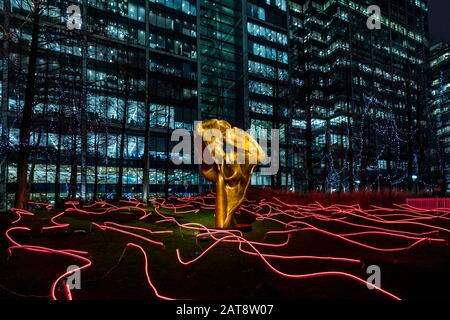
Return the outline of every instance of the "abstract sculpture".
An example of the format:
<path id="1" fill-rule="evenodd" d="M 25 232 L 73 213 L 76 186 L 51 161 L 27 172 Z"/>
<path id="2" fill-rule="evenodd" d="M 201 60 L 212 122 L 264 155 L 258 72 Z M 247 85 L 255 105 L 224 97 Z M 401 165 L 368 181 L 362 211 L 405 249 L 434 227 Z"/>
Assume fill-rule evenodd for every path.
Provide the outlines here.
<path id="1" fill-rule="evenodd" d="M 201 173 L 208 180 L 216 183 L 216 198 L 215 221 L 216 227 L 221 229 L 228 228 L 235 226 L 234 214 L 244 199 L 255 167 L 266 159 L 266 155 L 256 140 L 248 133 L 238 128 L 233 127 L 227 122 L 223 120 L 212 119 L 204 121 L 196 128 L 196 134 L 202 138 L 203 159 L 201 166 Z M 205 161 L 205 159 L 211 159 L 211 161 Z"/>

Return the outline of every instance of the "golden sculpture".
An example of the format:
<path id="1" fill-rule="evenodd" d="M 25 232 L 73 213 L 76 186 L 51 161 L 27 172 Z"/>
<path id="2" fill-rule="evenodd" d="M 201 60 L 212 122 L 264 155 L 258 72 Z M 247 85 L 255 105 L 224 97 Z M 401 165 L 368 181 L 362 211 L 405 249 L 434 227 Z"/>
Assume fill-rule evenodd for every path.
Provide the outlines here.
<path id="1" fill-rule="evenodd" d="M 256 140 L 246 132 L 238 128 L 233 127 L 227 122 L 223 120 L 212 119 L 204 121 L 197 127 L 197 134 L 202 137 L 203 142 L 202 146 L 203 154 L 212 159 L 209 163 L 205 162 L 205 156 L 202 161 L 201 170 L 202 175 L 208 180 L 216 183 L 216 200 L 215 219 L 216 227 L 221 229 L 233 227 L 235 224 L 234 214 L 244 199 L 254 170 L 257 165 L 266 159 L 266 155 Z M 224 149 L 226 145 L 228 148 Z"/>

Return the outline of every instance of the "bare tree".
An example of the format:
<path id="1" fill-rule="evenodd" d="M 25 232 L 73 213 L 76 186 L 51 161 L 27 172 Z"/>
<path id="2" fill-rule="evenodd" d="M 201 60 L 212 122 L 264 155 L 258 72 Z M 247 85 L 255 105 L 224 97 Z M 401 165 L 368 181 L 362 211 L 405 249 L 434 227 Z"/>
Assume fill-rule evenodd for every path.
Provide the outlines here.
<path id="1" fill-rule="evenodd" d="M 24 107 L 22 113 L 22 117 L 20 126 L 19 141 L 19 148 L 17 162 L 17 179 L 15 199 L 14 204 L 16 208 L 23 209 L 26 207 L 27 195 L 27 182 L 28 160 L 33 109 L 35 94 L 36 74 L 39 37 L 39 33 L 41 12 L 41 0 L 34 0 L 33 5 L 31 18 L 32 24 L 32 33 L 30 49 L 28 59 L 28 67 L 26 85 Z"/>
<path id="2" fill-rule="evenodd" d="M 124 101 L 122 117 L 121 122 L 120 142 L 119 151 L 118 178 L 116 193 L 116 197 L 117 201 L 121 200 L 123 196 L 123 183 L 124 161 L 125 146 L 126 134 L 126 129 L 128 109 L 129 99 L 130 82 L 129 75 L 129 66 L 125 64 L 123 73 L 124 75 Z"/>

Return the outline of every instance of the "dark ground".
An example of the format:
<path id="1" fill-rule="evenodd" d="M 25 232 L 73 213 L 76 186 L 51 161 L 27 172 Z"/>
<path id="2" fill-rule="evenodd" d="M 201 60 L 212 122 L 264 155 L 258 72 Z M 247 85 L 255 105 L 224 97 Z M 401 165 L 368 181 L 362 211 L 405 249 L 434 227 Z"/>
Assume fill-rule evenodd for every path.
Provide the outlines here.
<path id="1" fill-rule="evenodd" d="M 196 242 L 193 231 L 178 228 L 169 223 L 156 224 L 153 217 L 138 222 L 139 214 L 117 214 L 113 217 L 94 217 L 77 214 L 68 214 L 57 221 L 71 224 L 69 229 L 40 232 L 41 226 L 48 226 L 51 213 L 40 210 L 35 217 L 24 217 L 18 226 L 28 226 L 33 230 L 29 233 L 12 232 L 15 240 L 22 244 L 37 244 L 58 249 L 75 249 L 89 251 L 93 266 L 82 271 L 82 289 L 73 291 L 74 300 L 119 299 L 155 299 L 155 295 L 147 283 L 144 271 L 144 257 L 137 249 L 129 248 L 120 263 L 114 268 L 128 242 L 134 242 L 146 248 L 149 259 L 149 273 L 160 294 L 179 299 L 265 299 L 288 300 L 306 299 L 385 300 L 385 296 L 369 290 L 363 285 L 349 279 L 333 277 L 297 280 L 283 278 L 273 273 L 256 257 L 243 254 L 237 248 L 238 244 L 221 244 L 194 265 L 182 266 L 176 259 L 175 251 L 178 247 L 184 260 L 193 259 L 205 248 L 211 244 L 210 240 L 200 240 Z M 361 259 L 364 264 L 349 264 L 341 262 L 315 261 L 273 261 L 274 266 L 285 272 L 298 273 L 332 270 L 349 272 L 362 278 L 367 278 L 366 269 L 368 265 L 380 265 L 382 272 L 382 288 L 406 300 L 427 299 L 450 299 L 450 250 L 447 244 L 424 244 L 403 253 L 381 253 L 368 250 L 313 232 L 303 232 L 293 236 L 291 243 L 286 248 L 264 249 L 265 253 L 273 253 L 287 255 L 328 255 Z M 78 263 L 66 258 L 17 250 L 10 258 L 7 253 L 7 242 L 1 236 L 0 249 L 0 299 L 38 299 L 21 297 L 16 294 L 40 296 L 44 300 L 48 299 L 52 282 L 65 271 L 68 265 Z M 165 242 L 165 249 L 160 248 L 129 236 L 110 231 L 103 231 L 90 225 L 90 220 L 100 223 L 105 220 L 157 230 L 173 230 L 173 234 L 151 236 L 149 238 Z M 251 232 L 245 233 L 245 239 L 263 241 L 265 232 L 271 230 L 281 230 L 279 226 L 271 222 L 255 221 Z M 197 214 L 176 215 L 179 222 L 195 222 L 213 226 L 213 217 L 210 211 L 202 211 Z M 280 243 L 286 239 L 286 235 L 272 235 L 264 240 L 273 243 Z M 387 241 L 374 238 L 372 243 L 380 246 L 395 245 L 395 241 Z M 2 236 L 8 223 L 5 216 L 1 216 L 0 228 Z M 335 232 L 346 232 L 342 226 L 334 225 L 330 228 Z M 82 229 L 88 232 L 84 235 L 75 235 L 72 231 Z M 241 215 L 239 219 L 250 219 Z M 400 246 L 405 243 L 398 240 Z"/>

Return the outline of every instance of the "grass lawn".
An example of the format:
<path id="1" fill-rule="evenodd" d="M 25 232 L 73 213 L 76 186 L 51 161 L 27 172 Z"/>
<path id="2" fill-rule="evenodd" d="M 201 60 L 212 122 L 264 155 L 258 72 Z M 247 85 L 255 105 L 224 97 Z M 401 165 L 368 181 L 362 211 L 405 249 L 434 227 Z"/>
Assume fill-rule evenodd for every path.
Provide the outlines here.
<path id="1" fill-rule="evenodd" d="M 30 231 L 10 231 L 10 236 L 21 245 L 36 245 L 60 250 L 65 249 L 88 251 L 87 257 L 93 266 L 81 271 L 81 290 L 72 290 L 73 300 L 117 299 L 156 299 L 155 293 L 149 285 L 145 274 L 144 255 L 136 248 L 126 246 L 130 241 L 143 247 L 148 257 L 148 270 L 151 280 L 161 295 L 177 299 L 278 299 L 282 300 L 313 299 L 390 299 L 376 290 L 368 290 L 366 285 L 345 277 L 335 276 L 319 277 L 308 279 L 292 279 L 281 276 L 270 270 L 260 257 L 244 253 L 239 250 L 239 244 L 222 242 L 193 264 L 185 266 L 178 261 L 176 252 L 178 248 L 183 260 L 193 260 L 216 241 L 208 237 L 197 237 L 199 231 L 180 227 L 171 221 L 159 222 L 163 218 L 154 212 L 154 207 L 145 207 L 150 215 L 141 221 L 142 212 L 125 210 L 101 215 L 68 212 L 55 221 L 70 225 L 66 228 L 41 230 L 54 224 L 50 219 L 57 213 L 40 209 L 32 216 L 25 216 L 13 227 L 29 227 Z M 361 260 L 360 263 L 308 259 L 294 260 L 268 259 L 277 270 L 295 275 L 325 271 L 341 271 L 366 280 L 369 276 L 366 271 L 369 265 L 378 265 L 381 270 L 381 287 L 403 299 L 450 299 L 450 262 L 449 233 L 441 230 L 438 235 L 432 235 L 448 242 L 438 243 L 425 241 L 408 250 L 385 252 L 368 249 L 313 230 L 305 230 L 301 232 L 293 232 L 287 245 L 273 247 L 257 246 L 262 253 L 283 256 L 305 255 L 342 257 Z M 50 287 L 59 276 L 64 273 L 69 265 L 80 264 L 79 260 L 64 256 L 26 250 L 15 250 L 9 257 L 7 249 L 10 245 L 3 236 L 0 243 L 0 299 L 50 299 Z M 283 244 L 287 241 L 288 234 L 265 234 L 269 232 L 287 230 L 279 222 L 268 219 L 258 220 L 249 213 L 242 212 L 237 216 L 238 222 L 252 223 L 252 230 L 244 233 L 245 240 L 273 244 Z M 201 210 L 197 213 L 176 213 L 171 209 L 159 207 L 158 211 L 169 217 L 174 217 L 180 224 L 198 223 L 208 227 L 214 227 L 214 212 L 193 204 L 192 207 Z M 388 237 L 379 234 L 369 234 L 350 238 L 372 246 L 387 248 L 409 246 L 412 240 Z M 164 243 L 164 247 L 149 243 L 140 238 L 111 230 L 102 230 L 92 222 L 102 225 L 109 222 L 156 231 L 172 231 L 172 233 L 151 235 L 143 231 L 125 229 L 141 236 Z M 303 220 L 320 229 L 340 235 L 360 230 L 332 219 L 325 221 L 311 217 Z M 411 232 L 426 232 L 429 227 L 401 225 L 401 230 Z M 426 222 L 444 229 L 450 229 L 450 222 L 444 219 Z M 349 221 L 360 223 L 363 219 L 348 216 Z M 7 229 L 8 221 L 3 217 L 1 223 L 3 230 Z M 281 216 L 280 221 L 289 222 L 289 217 Z M 248 245 L 242 244 L 243 248 L 252 251 Z M 382 226 L 378 222 L 370 226 Z M 105 209 L 88 210 L 100 212 Z M 248 206 L 251 212 L 255 206 Z"/>

